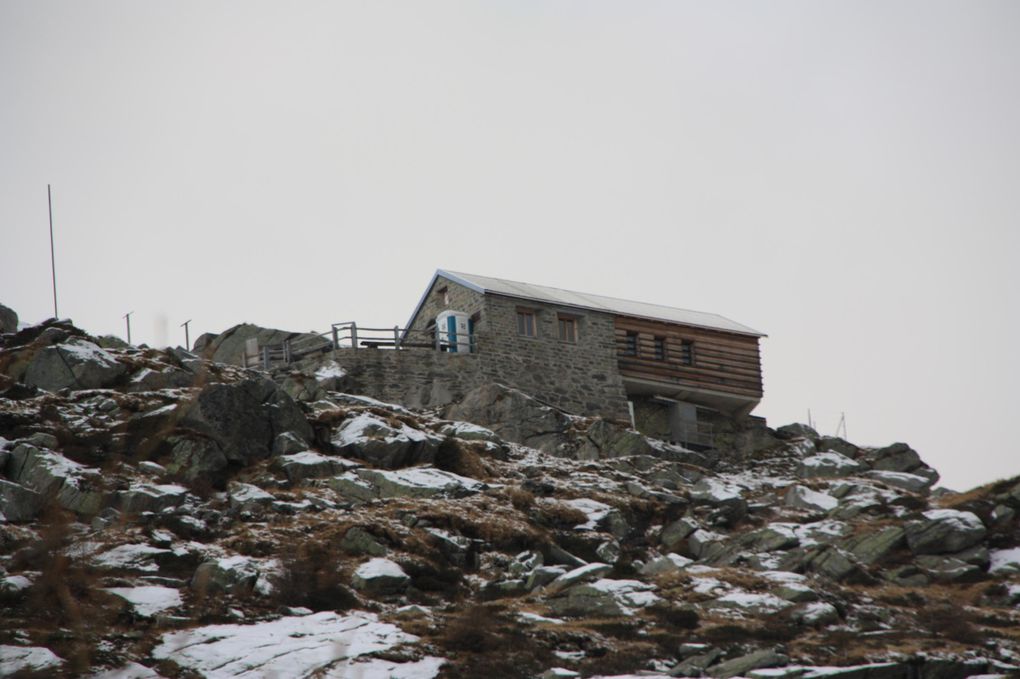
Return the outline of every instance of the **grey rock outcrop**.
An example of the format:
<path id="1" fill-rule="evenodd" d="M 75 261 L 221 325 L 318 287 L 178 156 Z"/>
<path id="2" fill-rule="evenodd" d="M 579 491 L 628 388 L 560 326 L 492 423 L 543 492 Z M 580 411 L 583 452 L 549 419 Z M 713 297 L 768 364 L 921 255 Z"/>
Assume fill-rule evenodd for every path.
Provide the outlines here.
<path id="1" fill-rule="evenodd" d="M 8 467 L 8 475 L 15 482 L 32 490 L 47 498 L 53 497 L 61 507 L 79 514 L 94 515 L 101 509 L 104 499 L 100 470 L 86 467 L 68 459 L 60 453 L 40 449 L 28 444 L 20 444 L 13 450 Z"/>
<path id="2" fill-rule="evenodd" d="M 14 310 L 0 303 L 0 334 L 11 333 L 17 332 L 18 328 L 18 315 Z"/>
<path id="3" fill-rule="evenodd" d="M 914 554 L 941 554 L 958 552 L 974 545 L 983 540 L 987 532 L 985 527 L 979 518 L 971 512 L 948 509 L 936 509 L 923 512 L 923 519 L 907 523 L 905 527 L 908 545 Z"/>
<path id="4" fill-rule="evenodd" d="M 80 338 L 71 338 L 63 343 L 42 348 L 34 356 L 28 364 L 24 376 L 24 383 L 48 391 L 57 391 L 64 388 L 79 389 L 96 389 L 111 385 L 127 372 L 127 367 L 118 361 L 114 355 L 90 341 Z"/>
<path id="5" fill-rule="evenodd" d="M 497 384 L 485 384 L 471 391 L 459 402 L 448 407 L 443 415 L 448 419 L 468 421 L 488 427 L 502 438 L 534 447 L 555 454 L 565 442 L 564 433 L 570 425 L 570 419 L 559 410 L 546 405 L 520 391 Z"/>
<path id="6" fill-rule="evenodd" d="M 299 406 L 271 381 L 263 379 L 249 379 L 231 384 L 212 384 L 204 387 L 184 411 L 180 419 L 180 425 L 205 434 L 217 442 L 228 461 L 245 464 L 271 456 L 274 439 L 280 433 L 289 432 L 306 441 L 312 439 L 312 432 Z"/>
<path id="7" fill-rule="evenodd" d="M 352 579 L 352 586 L 356 589 L 372 596 L 384 596 L 398 593 L 410 583 L 410 578 L 396 561 L 378 557 L 369 560 L 360 566 L 354 573 Z"/>
<path id="8" fill-rule="evenodd" d="M 369 412 L 362 412 L 357 416 L 342 423 L 333 436 L 331 441 L 337 452 L 367 461 L 376 466 L 393 469 L 434 462 L 442 437 L 410 426 L 402 422 L 389 422 Z"/>

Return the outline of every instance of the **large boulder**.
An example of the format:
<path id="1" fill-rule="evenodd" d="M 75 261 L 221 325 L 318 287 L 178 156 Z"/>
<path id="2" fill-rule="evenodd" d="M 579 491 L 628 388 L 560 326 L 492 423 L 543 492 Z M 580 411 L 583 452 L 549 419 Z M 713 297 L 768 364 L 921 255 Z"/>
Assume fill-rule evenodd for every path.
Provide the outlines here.
<path id="1" fill-rule="evenodd" d="M 557 614 L 592 617 L 603 616 L 632 616 L 636 610 L 658 602 L 662 599 L 654 593 L 655 586 L 636 580 L 599 579 L 594 582 L 576 585 L 567 590 L 564 594 L 549 601 L 549 608 Z"/>
<path id="2" fill-rule="evenodd" d="M 387 421 L 369 412 L 363 412 L 342 423 L 330 440 L 339 453 L 365 460 L 376 466 L 391 469 L 434 462 L 436 454 L 443 439 L 437 435 L 414 428 L 401 421 Z"/>
<path id="3" fill-rule="evenodd" d="M 8 475 L 13 481 L 38 493 L 45 498 L 54 498 L 62 508 L 81 514 L 88 515 L 96 514 L 103 506 L 102 476 L 99 470 L 79 464 L 54 451 L 40 449 L 27 443 L 21 443 L 13 450 L 8 467 Z"/>
<path id="4" fill-rule="evenodd" d="M 206 358 L 217 362 L 238 365 L 243 365 L 243 357 L 248 340 L 255 339 L 260 347 L 281 345 L 286 341 L 290 341 L 295 348 L 326 351 L 332 347 L 330 341 L 314 333 L 301 333 L 262 327 L 251 324 L 239 324 L 218 335 L 205 334 L 199 337 L 192 350 Z"/>
<path id="5" fill-rule="evenodd" d="M 980 519 L 971 512 L 948 509 L 935 509 L 924 512 L 922 520 L 913 521 L 906 524 L 906 536 L 908 545 L 914 554 L 939 554 L 959 552 L 980 542 L 985 538 L 987 531 Z"/>
<path id="6" fill-rule="evenodd" d="M 0 479 L 0 522 L 4 521 L 17 522 L 29 521 L 36 517 L 44 506 L 44 496 L 37 492 L 6 480 Z"/>
<path id="7" fill-rule="evenodd" d="M 839 453 L 832 451 L 826 451 L 810 457 L 804 458 L 798 466 L 797 475 L 802 478 L 831 478 L 852 475 L 864 468 L 861 464 Z"/>
<path id="8" fill-rule="evenodd" d="M 111 385 L 127 372 L 127 366 L 119 362 L 114 355 L 86 339 L 75 337 L 64 342 L 38 350 L 28 364 L 23 379 L 26 384 L 49 391 L 57 391 L 64 388 L 77 389 L 92 389 L 103 388 Z"/>
<path id="9" fill-rule="evenodd" d="M 448 407 L 443 416 L 448 419 L 467 421 L 488 427 L 503 439 L 523 444 L 551 453 L 560 452 L 567 439 L 564 434 L 570 426 L 570 418 L 562 412 L 520 391 L 496 383 L 489 383 L 480 386 L 471 391 L 459 402 Z"/>
<path id="10" fill-rule="evenodd" d="M 194 400 L 185 407 L 179 421 L 180 425 L 204 434 L 218 443 L 228 461 L 245 464 L 269 457 L 273 452 L 273 444 L 279 434 L 288 432 L 307 442 L 314 435 L 298 405 L 273 382 L 267 379 L 253 378 L 230 384 L 211 384 L 202 389 Z"/>
<path id="11" fill-rule="evenodd" d="M 353 575 L 352 584 L 354 588 L 371 596 L 384 596 L 398 593 L 410 583 L 410 578 L 404 571 L 398 563 L 385 558 L 377 557 L 369 560 L 358 567 Z"/>
<path id="12" fill-rule="evenodd" d="M 16 312 L 3 304 L 0 304 L 0 334 L 14 333 L 17 332 L 18 326 L 18 316 Z"/>

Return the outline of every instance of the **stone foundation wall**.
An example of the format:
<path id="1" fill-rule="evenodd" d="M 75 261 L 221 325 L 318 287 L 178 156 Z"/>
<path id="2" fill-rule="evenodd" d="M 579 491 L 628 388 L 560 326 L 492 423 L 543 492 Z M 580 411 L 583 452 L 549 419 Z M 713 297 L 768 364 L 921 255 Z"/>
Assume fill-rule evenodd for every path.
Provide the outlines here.
<path id="1" fill-rule="evenodd" d="M 339 349 L 330 355 L 347 373 L 343 380 L 343 390 L 353 393 L 367 395 L 383 401 L 402 404 L 414 408 L 424 408 L 444 405 L 461 399 L 468 391 L 485 381 L 480 368 L 479 354 L 453 354 L 424 349 L 410 349 L 398 351 L 382 349 Z"/>

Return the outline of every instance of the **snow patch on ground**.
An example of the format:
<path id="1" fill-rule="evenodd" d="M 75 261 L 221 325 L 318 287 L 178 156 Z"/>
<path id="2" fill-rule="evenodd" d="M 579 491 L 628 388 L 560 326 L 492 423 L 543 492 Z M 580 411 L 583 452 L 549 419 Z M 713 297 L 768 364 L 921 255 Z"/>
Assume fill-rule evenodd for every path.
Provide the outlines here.
<path id="1" fill-rule="evenodd" d="M 178 607 L 183 603 L 179 590 L 172 588 L 160 586 L 138 586 L 136 587 L 112 587 L 104 590 L 128 601 L 136 612 L 143 617 L 150 617 L 165 610 Z"/>
<path id="2" fill-rule="evenodd" d="M 157 660 L 169 659 L 210 679 L 233 677 L 255 678 L 269 676 L 342 678 L 357 676 L 362 679 L 417 678 L 435 678 L 444 660 L 430 657 L 413 663 L 399 663 L 374 659 L 358 662 L 359 657 L 388 650 L 398 645 L 417 642 L 420 638 L 403 632 L 392 624 L 380 622 L 375 614 L 361 611 L 345 615 L 327 611 L 305 616 L 287 617 L 252 625 L 221 624 L 164 634 L 151 656 Z"/>
<path id="3" fill-rule="evenodd" d="M 587 521 L 575 527 L 576 530 L 596 530 L 598 523 L 607 516 L 612 509 L 610 505 L 587 498 L 564 500 L 564 504 L 568 505 L 583 512 L 587 517 Z"/>
<path id="4" fill-rule="evenodd" d="M 153 560 L 155 556 L 172 553 L 170 550 L 153 547 L 147 544 L 126 544 L 118 546 L 95 557 L 94 564 L 100 567 L 110 569 L 130 569 L 145 572 L 155 572 L 160 569 Z"/>
<path id="5" fill-rule="evenodd" d="M 1011 549 L 993 550 L 989 552 L 989 558 L 990 562 L 989 571 L 991 573 L 1001 572 L 1010 573 L 1020 573 L 1020 547 L 1016 547 Z"/>
<path id="6" fill-rule="evenodd" d="M 41 672 L 45 670 L 55 670 L 64 662 L 50 650 L 43 647 L 28 647 L 5 645 L 0 645 L 0 676 L 9 676 L 19 672 Z"/>

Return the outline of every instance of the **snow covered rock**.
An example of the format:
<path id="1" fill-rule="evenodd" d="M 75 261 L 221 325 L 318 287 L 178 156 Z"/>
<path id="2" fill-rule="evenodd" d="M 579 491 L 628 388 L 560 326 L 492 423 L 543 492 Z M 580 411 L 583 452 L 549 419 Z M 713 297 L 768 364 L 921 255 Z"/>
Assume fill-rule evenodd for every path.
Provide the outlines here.
<path id="1" fill-rule="evenodd" d="M 144 617 L 151 617 L 166 610 L 179 607 L 182 603 L 180 592 L 176 589 L 162 586 L 151 585 L 147 586 L 125 587 L 110 587 L 104 590 L 127 601 L 138 615 Z"/>
<path id="2" fill-rule="evenodd" d="M 397 563 L 385 558 L 373 558 L 359 566 L 354 573 L 352 580 L 352 586 L 358 590 L 374 596 L 395 594 L 405 588 L 410 582 L 410 578 Z"/>
<path id="3" fill-rule="evenodd" d="M 24 442 L 13 449 L 8 468 L 8 476 L 19 484 L 37 492 L 45 497 L 53 496 L 63 508 L 81 514 L 95 514 L 101 509 L 103 501 L 102 478 L 99 470 L 79 464 L 54 451 L 42 450 Z"/>
<path id="4" fill-rule="evenodd" d="M 604 563 L 595 562 L 575 568 L 559 576 L 547 585 L 544 590 L 548 595 L 552 595 L 564 590 L 577 584 L 597 579 L 606 574 L 612 571 L 612 566 Z"/>
<path id="5" fill-rule="evenodd" d="M 12 676 L 21 673 L 31 676 L 44 676 L 49 673 L 56 673 L 64 661 L 48 649 L 43 647 L 28 647 L 8 645 L 0 645 L 0 676 Z"/>
<path id="6" fill-rule="evenodd" d="M 707 672 L 708 676 L 719 679 L 727 679 L 731 677 L 745 676 L 749 671 L 762 668 L 782 667 L 790 661 L 788 657 L 771 649 L 763 649 L 725 661 L 709 668 Z"/>
<path id="7" fill-rule="evenodd" d="M 280 456 L 273 461 L 273 467 L 282 471 L 291 483 L 299 483 L 306 480 L 316 478 L 323 478 L 336 475 L 360 466 L 358 463 L 333 456 L 328 456 L 308 450 Z"/>
<path id="8" fill-rule="evenodd" d="M 174 484 L 159 484 L 137 483 L 131 485 L 128 489 L 117 493 L 118 501 L 121 511 L 128 514 L 138 514 L 144 512 L 158 512 L 168 508 L 180 506 L 187 500 L 188 492 L 187 488 Z"/>
<path id="9" fill-rule="evenodd" d="M 825 493 L 815 491 L 800 485 L 791 485 L 784 498 L 784 504 L 789 507 L 806 510 L 814 512 L 827 512 L 837 507 L 839 503 L 837 499 Z"/>
<path id="10" fill-rule="evenodd" d="M 562 595 L 547 602 L 551 610 L 557 614 L 575 616 L 628 616 L 633 614 L 636 610 L 655 603 L 662 599 L 654 593 L 655 586 L 636 580 L 599 579 L 593 582 L 576 585 L 570 588 Z"/>
<path id="11" fill-rule="evenodd" d="M 958 552 L 974 545 L 984 539 L 987 531 L 979 518 L 971 512 L 948 509 L 935 509 L 923 512 L 924 519 L 907 523 L 905 527 L 908 545 L 914 554 L 938 554 Z"/>
<path id="12" fill-rule="evenodd" d="M 452 473 L 429 467 L 412 467 L 393 471 L 370 469 L 358 469 L 355 473 L 358 478 L 369 485 L 374 491 L 376 497 L 387 498 L 403 497 L 420 498 L 428 498 L 441 496 L 460 497 L 479 492 L 488 487 L 484 483 Z"/>
<path id="13" fill-rule="evenodd" d="M 363 412 L 346 421 L 337 429 L 331 441 L 339 453 L 365 460 L 378 467 L 394 469 L 433 462 L 442 439 L 435 434 L 414 428 L 402 422 L 392 424 L 369 412 Z"/>
<path id="14" fill-rule="evenodd" d="M 392 624 L 380 622 L 373 613 L 359 612 L 343 615 L 332 612 L 321 612 L 310 615 L 285 617 L 252 625 L 222 624 L 164 633 L 151 655 L 158 660 L 166 659 L 210 679 L 223 679 L 234 677 L 281 676 L 300 678 L 340 679 L 346 677 L 409 679 L 435 677 L 443 663 L 442 658 L 426 657 L 419 661 L 402 663 L 391 660 L 369 659 L 365 657 L 391 650 L 399 645 L 417 642 L 419 638 L 403 632 Z"/>
<path id="15" fill-rule="evenodd" d="M 989 572 L 994 573 L 1020 573 L 1020 546 L 1008 549 L 992 550 L 989 555 L 990 559 Z"/>
<path id="16" fill-rule="evenodd" d="M 861 464 L 839 453 L 832 451 L 828 451 L 803 459 L 797 469 L 797 475 L 802 478 L 832 478 L 853 475 L 864 468 Z"/>
<path id="17" fill-rule="evenodd" d="M 641 569 L 641 574 L 647 576 L 652 576 L 676 572 L 685 568 L 694 562 L 692 560 L 677 554 L 668 554 L 649 561 Z"/>
<path id="18" fill-rule="evenodd" d="M 879 481 L 889 486 L 916 493 L 920 493 L 927 492 L 935 480 L 926 477 L 904 472 L 873 470 L 861 474 L 862 477 Z"/>
<path id="19" fill-rule="evenodd" d="M 44 506 L 44 497 L 36 491 L 0 478 L 0 521 L 20 522 L 29 521 L 36 517 Z"/>
<path id="20" fill-rule="evenodd" d="M 271 594 L 274 590 L 276 581 L 282 576 L 282 564 L 277 559 L 260 559 L 237 555 L 206 561 L 198 566 L 190 582 L 191 588 L 199 592 L 208 593 L 216 592 L 243 593 L 254 592 L 263 595 Z"/>
<path id="21" fill-rule="evenodd" d="M 24 383 L 49 391 L 58 391 L 65 388 L 78 389 L 96 389 L 109 386 L 127 372 L 127 366 L 119 362 L 114 355 L 86 339 L 76 337 L 59 344 L 43 348 L 35 354 L 28 365 L 24 375 Z"/>

